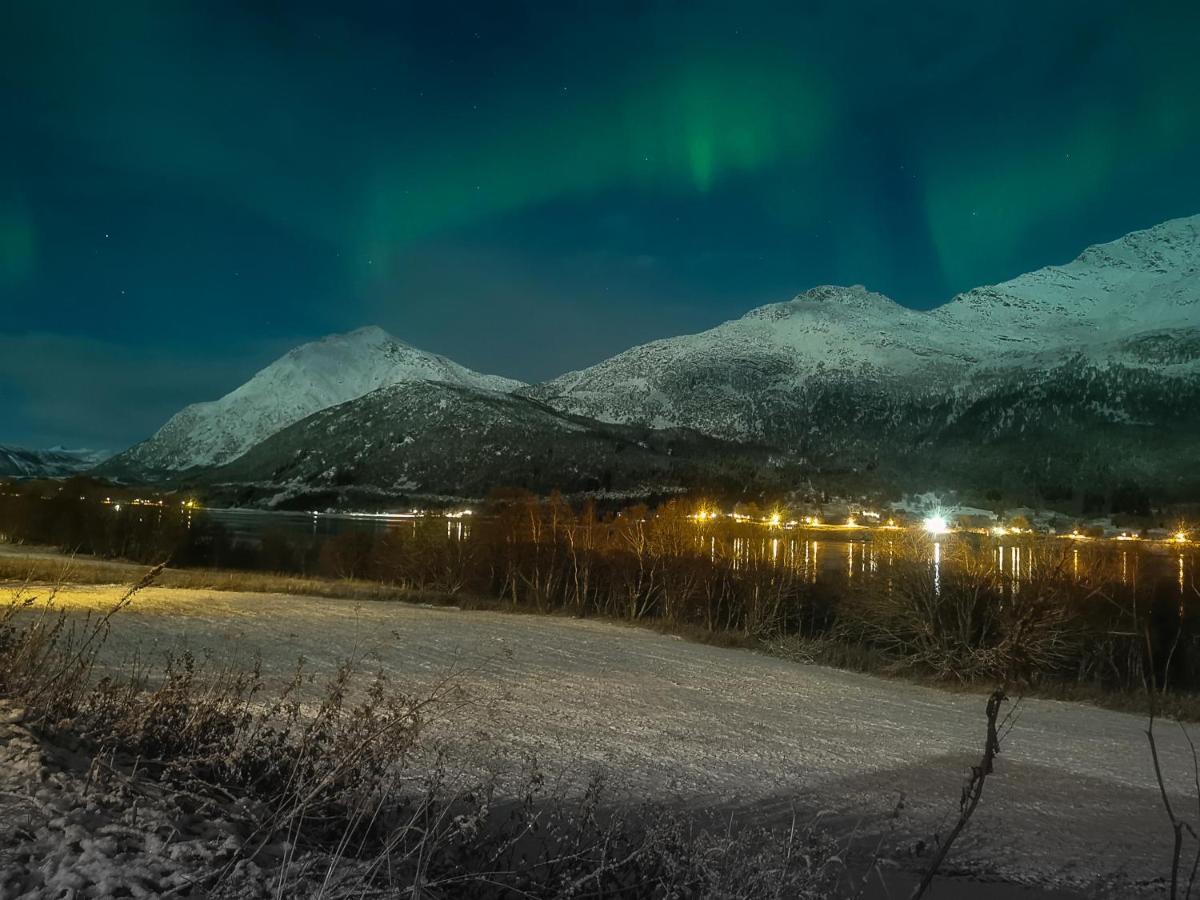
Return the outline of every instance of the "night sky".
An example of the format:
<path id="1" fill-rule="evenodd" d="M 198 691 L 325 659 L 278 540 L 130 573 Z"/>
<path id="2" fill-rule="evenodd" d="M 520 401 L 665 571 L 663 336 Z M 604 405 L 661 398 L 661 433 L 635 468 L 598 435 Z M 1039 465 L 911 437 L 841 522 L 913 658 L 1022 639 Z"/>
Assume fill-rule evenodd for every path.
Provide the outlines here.
<path id="1" fill-rule="evenodd" d="M 295 343 L 369 323 L 481 370 L 535 381 L 592 363 L 638 342 L 706 327 L 822 283 L 862 283 L 917 308 L 939 305 L 958 291 L 1073 257 L 1083 246 L 1200 209 L 1200 2 L 729 2 L 600 0 L 590 2 L 262 3 L 13 0 L 0 9 L 0 443 L 120 448 L 147 435 L 185 403 L 220 396 Z"/>

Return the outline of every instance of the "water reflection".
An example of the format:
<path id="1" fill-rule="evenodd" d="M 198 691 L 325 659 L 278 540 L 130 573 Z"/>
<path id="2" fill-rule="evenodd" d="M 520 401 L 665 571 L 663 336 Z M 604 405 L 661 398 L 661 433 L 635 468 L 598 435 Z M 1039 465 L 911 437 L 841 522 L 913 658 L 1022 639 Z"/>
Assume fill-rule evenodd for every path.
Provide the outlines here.
<path id="1" fill-rule="evenodd" d="M 944 592 L 950 572 L 969 559 L 978 566 L 980 556 L 991 565 L 1008 598 L 1018 597 L 1039 579 L 1064 575 L 1081 584 L 1107 580 L 1136 588 L 1139 568 L 1153 564 L 1160 575 L 1167 574 L 1180 597 L 1189 593 L 1195 554 L 1146 543 L 1130 550 L 1103 543 L 1069 544 L 1059 539 L 1042 537 L 1008 538 L 1002 542 L 970 535 L 936 539 L 923 545 L 934 591 Z M 900 561 L 919 559 L 921 543 L 908 541 L 904 536 L 860 533 L 846 538 L 797 534 L 785 537 L 768 535 L 755 536 L 705 535 L 706 554 L 712 562 L 726 557 L 735 571 L 759 565 L 788 567 L 809 583 L 840 581 L 868 587 L 877 581 L 882 591 L 891 591 L 896 567 Z"/>
<path id="2" fill-rule="evenodd" d="M 933 549 L 934 594 L 940 596 L 941 592 L 941 551 L 942 547 L 940 542 L 934 542 Z"/>
<path id="3" fill-rule="evenodd" d="M 1061 571 L 1082 584 L 1104 579 L 1131 589 L 1139 589 L 1139 569 L 1154 565 L 1154 578 L 1165 578 L 1178 598 L 1193 596 L 1196 549 L 1141 542 L 1065 541 L 1057 538 L 1008 536 L 996 538 L 968 534 L 947 536 L 923 543 L 913 535 L 899 532 L 856 530 L 845 535 L 798 531 L 783 533 L 748 528 L 741 532 L 705 529 L 695 536 L 696 547 L 711 563 L 726 559 L 735 571 L 760 566 L 789 568 L 807 583 L 847 582 L 868 588 L 877 583 L 881 591 L 891 591 L 898 565 L 924 551 L 935 590 L 944 591 L 951 572 L 965 553 L 990 564 L 1009 597 L 1016 597 L 1041 575 Z M 258 545 L 265 533 L 279 529 L 317 542 L 355 528 L 377 534 L 401 528 L 415 533 L 422 522 L 440 529 L 444 523 L 446 540 L 464 541 L 487 522 L 458 517 L 397 515 L 361 516 L 304 511 L 283 513 L 248 510 L 204 510 L 203 519 L 221 524 L 234 540 Z M 187 509 L 186 520 L 192 526 L 192 510 Z"/>

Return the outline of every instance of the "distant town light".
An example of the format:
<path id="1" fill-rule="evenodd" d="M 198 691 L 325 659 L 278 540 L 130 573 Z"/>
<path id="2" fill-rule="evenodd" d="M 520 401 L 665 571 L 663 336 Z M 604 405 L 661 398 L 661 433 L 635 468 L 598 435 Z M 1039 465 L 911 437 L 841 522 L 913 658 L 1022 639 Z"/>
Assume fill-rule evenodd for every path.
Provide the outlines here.
<path id="1" fill-rule="evenodd" d="M 948 532 L 948 525 L 947 520 L 942 516 L 938 515 L 934 515 L 924 518 L 923 523 L 924 530 L 932 535 L 939 535 Z"/>
<path id="2" fill-rule="evenodd" d="M 1188 539 L 1187 533 L 1183 531 L 1180 531 L 1175 534 L 1174 538 L 1176 542 L 1182 543 L 1186 543 Z"/>

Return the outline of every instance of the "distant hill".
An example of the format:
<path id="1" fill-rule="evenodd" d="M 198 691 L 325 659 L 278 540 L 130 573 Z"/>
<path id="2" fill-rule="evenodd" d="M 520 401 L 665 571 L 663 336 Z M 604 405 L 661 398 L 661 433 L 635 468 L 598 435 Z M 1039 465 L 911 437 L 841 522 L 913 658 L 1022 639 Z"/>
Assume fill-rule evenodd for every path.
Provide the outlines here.
<path id="1" fill-rule="evenodd" d="M 108 452 L 82 449 L 74 450 L 58 447 L 45 450 L 36 450 L 0 445 L 0 477 L 38 478 L 42 477 L 55 478 L 67 476 L 91 469 L 109 457 Z"/>

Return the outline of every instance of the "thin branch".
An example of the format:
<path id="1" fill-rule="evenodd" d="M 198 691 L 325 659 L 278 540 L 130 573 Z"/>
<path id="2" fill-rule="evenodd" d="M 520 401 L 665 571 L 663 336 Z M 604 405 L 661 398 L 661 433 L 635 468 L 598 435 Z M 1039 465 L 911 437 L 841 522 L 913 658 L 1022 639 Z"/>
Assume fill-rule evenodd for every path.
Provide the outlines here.
<path id="1" fill-rule="evenodd" d="M 984 751 L 979 765 L 972 767 L 970 777 L 964 788 L 960 802 L 960 815 L 952 831 L 943 843 L 911 896 L 911 900 L 918 900 L 923 897 L 931 885 L 933 879 L 952 846 L 969 822 L 981 799 L 986 778 L 993 772 L 995 757 L 1001 752 L 997 726 L 1001 704 L 1008 699 L 1002 690 L 996 690 L 989 697 L 986 707 L 987 730 Z"/>

